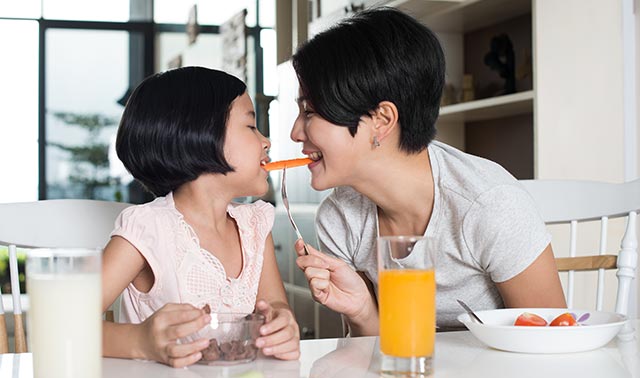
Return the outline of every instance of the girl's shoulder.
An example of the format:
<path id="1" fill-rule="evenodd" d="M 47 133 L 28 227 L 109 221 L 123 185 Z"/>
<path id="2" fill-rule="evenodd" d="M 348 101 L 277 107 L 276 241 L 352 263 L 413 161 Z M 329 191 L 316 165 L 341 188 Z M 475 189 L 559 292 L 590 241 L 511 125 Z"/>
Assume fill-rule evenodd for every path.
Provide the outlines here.
<path id="1" fill-rule="evenodd" d="M 246 204 L 231 202 L 227 208 L 230 215 L 238 221 L 251 223 L 252 224 L 258 222 L 272 225 L 275 217 L 275 210 L 274 206 L 261 200 L 252 203 Z"/>
<path id="2" fill-rule="evenodd" d="M 143 204 L 133 205 L 123 210 L 120 214 L 117 221 L 124 223 L 151 223 L 156 221 L 159 219 L 175 212 L 175 208 L 171 202 L 165 197 L 158 197 L 150 202 Z"/>

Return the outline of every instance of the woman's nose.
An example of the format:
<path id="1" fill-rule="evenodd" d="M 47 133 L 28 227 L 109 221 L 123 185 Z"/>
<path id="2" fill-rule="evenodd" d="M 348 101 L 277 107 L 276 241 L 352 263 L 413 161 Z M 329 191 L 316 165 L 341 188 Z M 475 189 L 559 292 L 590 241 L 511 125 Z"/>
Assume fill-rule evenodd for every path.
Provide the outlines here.
<path id="1" fill-rule="evenodd" d="M 290 138 L 295 142 L 304 142 L 306 139 L 306 135 L 304 131 L 304 122 L 298 116 L 294 122 L 290 135 Z"/>

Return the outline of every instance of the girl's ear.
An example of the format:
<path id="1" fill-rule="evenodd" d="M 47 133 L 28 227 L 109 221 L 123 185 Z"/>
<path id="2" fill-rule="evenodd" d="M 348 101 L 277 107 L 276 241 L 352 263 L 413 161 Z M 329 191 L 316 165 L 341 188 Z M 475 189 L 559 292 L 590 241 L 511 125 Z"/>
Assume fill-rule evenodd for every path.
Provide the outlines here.
<path id="1" fill-rule="evenodd" d="M 384 139 L 390 135 L 398 125 L 398 110 L 395 104 L 389 101 L 382 101 L 374 111 L 371 116 L 372 122 L 373 120 L 372 137 L 376 138 L 377 143 L 382 143 Z"/>

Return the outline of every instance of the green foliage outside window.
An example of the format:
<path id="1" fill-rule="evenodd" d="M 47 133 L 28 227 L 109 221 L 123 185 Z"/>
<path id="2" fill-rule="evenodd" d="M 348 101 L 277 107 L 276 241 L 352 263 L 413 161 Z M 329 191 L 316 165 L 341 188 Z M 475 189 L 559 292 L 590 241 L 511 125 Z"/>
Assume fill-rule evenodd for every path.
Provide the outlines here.
<path id="1" fill-rule="evenodd" d="M 0 287 L 3 294 L 11 294 L 11 284 L 9 262 L 9 258 L 8 247 L 4 246 L 0 246 Z M 17 255 L 19 276 L 20 288 L 21 293 L 25 293 L 26 286 L 25 277 L 25 268 L 26 252 L 18 248 Z"/>

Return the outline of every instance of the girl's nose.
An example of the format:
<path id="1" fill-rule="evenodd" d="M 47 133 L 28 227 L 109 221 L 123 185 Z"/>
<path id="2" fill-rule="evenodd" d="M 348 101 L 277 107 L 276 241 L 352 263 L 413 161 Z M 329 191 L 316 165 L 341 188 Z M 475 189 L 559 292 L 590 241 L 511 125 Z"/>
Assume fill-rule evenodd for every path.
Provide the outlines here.
<path id="1" fill-rule="evenodd" d="M 290 138 L 295 142 L 304 142 L 306 139 L 306 135 L 304 131 L 304 121 L 300 118 L 302 117 L 298 117 L 294 122 L 290 135 Z"/>
<path id="2" fill-rule="evenodd" d="M 263 142 L 263 147 L 265 150 L 269 150 L 271 146 L 271 142 L 269 138 L 263 136 L 264 141 Z"/>

